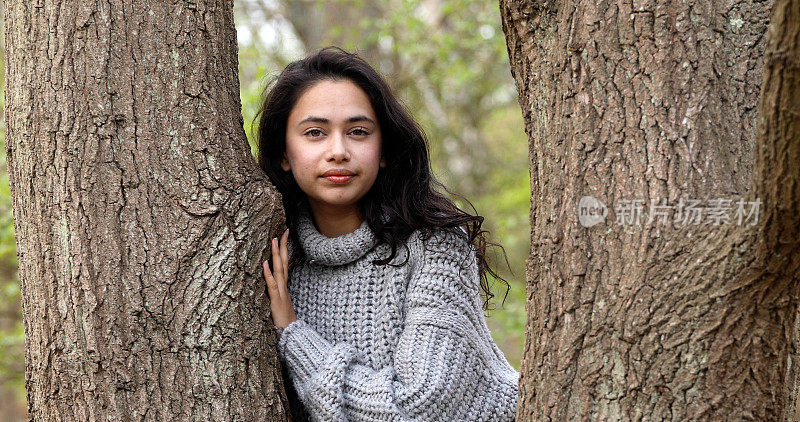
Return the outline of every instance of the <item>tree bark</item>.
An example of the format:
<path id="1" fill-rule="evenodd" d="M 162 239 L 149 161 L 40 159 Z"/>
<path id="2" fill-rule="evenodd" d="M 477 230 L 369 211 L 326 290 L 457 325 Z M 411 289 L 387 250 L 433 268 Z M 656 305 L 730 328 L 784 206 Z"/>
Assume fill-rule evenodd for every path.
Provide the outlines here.
<path id="1" fill-rule="evenodd" d="M 799 1 L 776 0 L 771 21 L 772 2 L 643 1 L 599 2 L 580 0 L 523 2 L 499 1 L 512 69 L 529 138 L 531 183 L 531 247 L 527 268 L 528 317 L 517 420 L 779 420 L 788 406 L 786 374 L 798 304 L 798 215 L 800 198 L 798 125 Z M 682 224 L 675 214 L 680 201 L 727 199 L 761 200 L 761 217 L 751 223 L 712 224 L 704 214 L 702 224 Z M 625 225 L 624 200 L 642 199 L 646 211 L 661 203 L 677 207 L 667 217 Z M 606 222 L 587 227 L 579 222 L 579 202 L 588 195 L 608 206 Z"/>
<path id="2" fill-rule="evenodd" d="M 285 227 L 280 197 L 254 161 L 242 127 L 237 72 L 237 47 L 230 0 L 170 1 L 111 0 L 106 2 L 6 0 L 5 5 L 7 61 L 6 109 L 8 166 L 14 213 L 26 339 L 26 382 L 29 420 L 75 420 L 287 420 L 287 404 L 260 262 L 268 258 L 267 242 Z"/>

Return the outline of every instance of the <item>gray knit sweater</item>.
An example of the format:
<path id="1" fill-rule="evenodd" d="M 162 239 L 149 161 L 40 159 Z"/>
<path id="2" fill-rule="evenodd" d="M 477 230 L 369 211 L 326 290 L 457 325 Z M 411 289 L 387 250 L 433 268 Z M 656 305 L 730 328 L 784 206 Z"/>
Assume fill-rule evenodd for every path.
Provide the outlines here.
<path id="1" fill-rule="evenodd" d="M 299 214 L 298 236 L 309 261 L 291 272 L 288 287 L 298 320 L 281 330 L 278 350 L 299 395 L 314 421 L 509 421 L 515 418 L 519 375 L 493 341 L 481 308 L 478 273 L 474 247 L 451 233 L 440 231 L 424 243 L 416 231 L 409 240 L 410 260 L 401 267 L 373 265 L 370 261 L 388 256 L 391 247 L 378 240 L 365 222 L 354 232 L 333 238 L 325 237 L 316 228 L 307 208 Z M 401 246 L 391 264 L 402 264 L 409 253 Z"/>

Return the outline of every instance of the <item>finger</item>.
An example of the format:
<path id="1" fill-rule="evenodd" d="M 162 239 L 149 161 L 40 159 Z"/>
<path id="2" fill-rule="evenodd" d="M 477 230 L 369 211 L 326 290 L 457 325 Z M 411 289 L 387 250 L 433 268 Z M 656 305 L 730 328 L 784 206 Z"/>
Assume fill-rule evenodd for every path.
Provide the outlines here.
<path id="1" fill-rule="evenodd" d="M 264 275 L 267 285 L 269 293 L 271 297 L 274 293 L 277 293 L 277 284 L 269 268 L 269 261 L 264 261 L 262 265 Z"/>
<path id="2" fill-rule="evenodd" d="M 272 241 L 273 270 L 273 275 L 276 280 L 279 289 L 283 289 L 282 284 L 284 283 L 283 276 L 284 272 L 283 268 L 283 264 L 280 251 L 279 243 L 277 238 L 273 238 Z"/>
<path id="3" fill-rule="evenodd" d="M 282 244 L 280 250 L 281 252 L 282 262 L 285 263 L 284 268 L 284 280 L 288 281 L 289 274 L 288 273 L 289 262 L 288 253 L 288 236 L 289 232 L 287 228 L 282 237 Z"/>

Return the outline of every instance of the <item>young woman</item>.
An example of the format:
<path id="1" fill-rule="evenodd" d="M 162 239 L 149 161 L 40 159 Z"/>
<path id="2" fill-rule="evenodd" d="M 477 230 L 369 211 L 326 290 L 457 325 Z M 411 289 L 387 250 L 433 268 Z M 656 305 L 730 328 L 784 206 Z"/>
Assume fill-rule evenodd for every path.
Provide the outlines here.
<path id="1" fill-rule="evenodd" d="M 407 421 L 509 421 L 515 418 L 519 375 L 494 343 L 484 317 L 479 289 L 491 298 L 485 275 L 490 270 L 485 259 L 486 241 L 480 228 L 483 217 L 466 214 L 435 189 L 429 162 L 427 142 L 422 130 L 400 103 L 380 75 L 360 57 L 335 47 L 328 47 L 288 65 L 268 89 L 258 115 L 259 164 L 282 195 L 288 228 L 279 239 L 272 239 L 272 267 L 267 260 L 263 266 L 274 324 L 279 332 L 278 351 L 297 394 L 312 420 Z"/>

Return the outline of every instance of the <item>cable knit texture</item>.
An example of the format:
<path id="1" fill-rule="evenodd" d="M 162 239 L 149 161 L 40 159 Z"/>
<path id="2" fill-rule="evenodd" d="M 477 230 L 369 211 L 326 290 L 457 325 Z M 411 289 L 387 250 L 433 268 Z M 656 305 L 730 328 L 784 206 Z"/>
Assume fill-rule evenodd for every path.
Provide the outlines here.
<path id="1" fill-rule="evenodd" d="M 391 264 L 408 263 L 400 267 L 374 265 L 370 261 L 388 256 L 391 248 L 378 240 L 365 222 L 353 232 L 332 239 L 322 235 L 315 227 L 308 209 L 300 212 L 298 234 L 309 261 L 290 273 L 289 290 L 298 320 L 286 327 L 280 335 L 278 351 L 307 410 L 314 421 L 511 421 L 515 418 L 519 375 L 493 341 L 481 308 L 478 271 L 474 247 L 451 233 L 440 231 L 424 243 L 416 231 L 409 240 L 407 249 L 400 247 Z"/>

